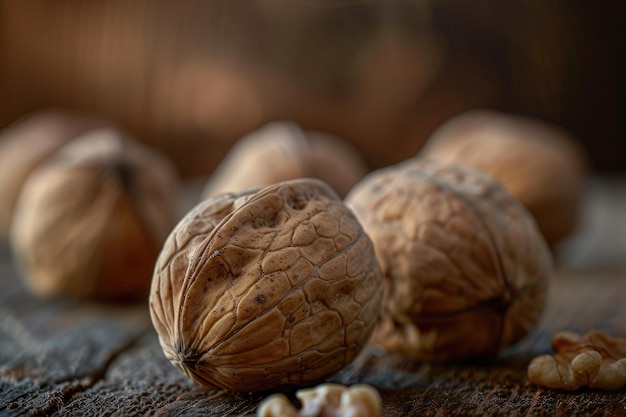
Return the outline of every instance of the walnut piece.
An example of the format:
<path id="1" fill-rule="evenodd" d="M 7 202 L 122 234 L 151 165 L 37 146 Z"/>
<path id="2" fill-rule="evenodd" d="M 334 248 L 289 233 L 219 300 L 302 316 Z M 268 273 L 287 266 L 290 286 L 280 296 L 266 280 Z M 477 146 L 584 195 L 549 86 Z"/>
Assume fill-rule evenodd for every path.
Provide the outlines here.
<path id="1" fill-rule="evenodd" d="M 382 298 L 382 274 L 376 260 L 372 243 L 353 214 L 327 184 L 315 179 L 297 179 L 235 194 L 224 194 L 204 200 L 189 212 L 170 234 L 156 264 L 150 298 L 151 317 L 166 357 L 182 372 L 205 386 L 243 391 L 256 391 L 285 386 L 299 386 L 317 382 L 342 368 L 354 359 L 368 340 L 378 317 Z"/>
<path id="2" fill-rule="evenodd" d="M 356 150 L 338 138 L 318 132 L 302 130 L 297 124 L 289 122 L 272 122 L 238 140 L 208 180 L 202 193 L 204 198 L 228 192 L 238 192 L 254 187 L 267 186 L 278 182 L 305 177 L 315 177 L 327 183 L 341 196 L 345 196 L 352 186 L 368 172 L 367 166 Z"/>
<path id="3" fill-rule="evenodd" d="M 177 220 L 178 179 L 172 164 L 165 156 L 126 137 L 116 129 L 107 128 L 95 130 L 76 138 L 61 148 L 48 160 L 29 175 L 22 188 L 17 204 L 11 230 L 10 241 L 16 261 L 29 288 L 43 297 L 66 296 L 114 301 L 143 298 L 148 295 L 154 263 L 165 239 Z"/>
<path id="4" fill-rule="evenodd" d="M 558 127 L 534 118 L 486 110 L 472 110 L 454 117 L 437 129 L 428 140 L 419 155 L 424 158 L 434 159 L 444 163 L 461 165 L 479 170 L 495 178 L 528 209 L 535 218 L 541 231 L 548 243 L 554 246 L 576 228 L 580 214 L 588 162 L 585 153 L 569 133 Z"/>
<path id="5" fill-rule="evenodd" d="M 532 217 L 499 183 L 477 171 L 416 158 L 369 174 L 345 198 L 372 239 L 384 276 L 384 307 L 380 323 L 373 334 L 373 341 L 388 349 L 424 359 L 443 359 L 493 355 L 524 337 L 536 323 L 544 307 L 548 278 L 553 270 L 551 254 Z"/>
<path id="6" fill-rule="evenodd" d="M 376 389 L 366 384 L 359 384 L 348 387 L 338 384 L 322 384 L 314 388 L 296 391 L 296 396 L 302 404 L 301 410 L 296 409 L 283 394 L 275 394 L 265 399 L 258 408 L 257 417 L 378 417 L 381 412 L 382 401 L 380 395 Z"/>
<path id="7" fill-rule="evenodd" d="M 555 355 L 542 355 L 533 359 L 528 366 L 528 376 L 531 383 L 545 387 L 570 390 L 576 390 L 584 386 L 606 390 L 616 390 L 626 385 L 626 339 L 613 338 L 600 331 L 592 331 L 583 336 L 572 332 L 559 332 L 552 338 L 552 345 Z"/>

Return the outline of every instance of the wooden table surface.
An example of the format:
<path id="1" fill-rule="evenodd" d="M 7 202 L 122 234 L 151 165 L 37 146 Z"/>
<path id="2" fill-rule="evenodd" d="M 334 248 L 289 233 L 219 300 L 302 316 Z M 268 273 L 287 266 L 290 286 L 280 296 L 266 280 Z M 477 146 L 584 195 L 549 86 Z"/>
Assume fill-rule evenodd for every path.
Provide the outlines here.
<path id="1" fill-rule="evenodd" d="M 197 386 L 174 368 L 164 357 L 151 324 L 146 303 L 131 305 L 108 305 L 65 300 L 43 301 L 29 294 L 15 269 L 6 242 L 0 245 L 0 416 L 38 415 L 73 416 L 89 415 L 116 416 L 152 415 L 165 416 L 254 416 L 259 402 L 267 395 L 213 391 Z M 526 370 L 529 360 L 536 355 L 551 352 L 550 340 L 555 331 L 570 330 L 584 333 L 593 329 L 603 330 L 616 337 L 626 337 L 626 232 L 626 182 L 621 180 L 617 183 L 596 182 L 588 200 L 581 233 L 564 246 L 561 264 L 552 281 L 547 309 L 534 332 L 517 345 L 490 361 L 455 363 L 427 363 L 387 354 L 370 346 L 356 362 L 330 379 L 345 384 L 368 383 L 378 388 L 383 398 L 383 416 L 484 416 L 495 415 L 518 416 L 626 416 L 626 388 L 612 392 L 584 389 L 574 392 L 538 388 L 527 383 Z M 599 215 L 611 217 L 599 222 Z M 603 258 L 608 252 L 612 258 Z"/>

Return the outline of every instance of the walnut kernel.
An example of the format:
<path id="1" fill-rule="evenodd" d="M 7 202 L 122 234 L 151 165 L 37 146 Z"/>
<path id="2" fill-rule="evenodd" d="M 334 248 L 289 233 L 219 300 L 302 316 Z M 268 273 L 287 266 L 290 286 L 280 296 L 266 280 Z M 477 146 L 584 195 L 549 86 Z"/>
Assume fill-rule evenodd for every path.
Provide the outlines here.
<path id="1" fill-rule="evenodd" d="M 169 236 L 157 261 L 152 283 L 150 303 L 151 317 L 166 357 L 181 371 L 197 382 L 209 387 L 246 391 L 268 390 L 274 387 L 307 385 L 321 380 L 351 362 L 369 339 L 381 307 L 382 274 L 376 260 L 372 243 L 352 213 L 328 185 L 316 179 L 298 179 L 236 194 L 224 194 L 203 200 L 183 218 Z"/>
<path id="2" fill-rule="evenodd" d="M 528 378 L 533 384 L 557 389 L 576 390 L 584 386 L 606 390 L 616 390 L 626 385 L 626 339 L 612 338 L 600 331 L 592 331 L 583 336 L 572 332 L 559 332 L 552 338 L 552 345 L 555 355 L 542 355 L 533 359 L 528 367 Z"/>
<path id="3" fill-rule="evenodd" d="M 314 388 L 296 391 L 296 396 L 302 404 L 301 410 L 296 409 L 283 394 L 275 394 L 265 399 L 261 404 L 257 412 L 258 417 L 378 417 L 381 412 L 382 400 L 377 390 L 367 384 L 359 384 L 348 387 L 338 384 L 322 384 Z"/>
<path id="4" fill-rule="evenodd" d="M 384 276 L 384 306 L 380 323 L 373 334 L 373 341 L 391 350 L 426 359 L 443 359 L 493 355 L 524 337 L 536 323 L 544 307 L 548 278 L 553 270 L 551 254 L 532 217 L 499 183 L 477 171 L 416 158 L 372 173 L 354 187 L 346 199 L 372 239 Z"/>

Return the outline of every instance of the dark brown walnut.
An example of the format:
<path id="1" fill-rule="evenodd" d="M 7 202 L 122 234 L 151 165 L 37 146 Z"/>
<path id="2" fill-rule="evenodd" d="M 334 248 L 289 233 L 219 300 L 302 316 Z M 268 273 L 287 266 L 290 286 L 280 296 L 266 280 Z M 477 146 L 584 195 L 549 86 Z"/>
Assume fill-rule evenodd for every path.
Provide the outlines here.
<path id="1" fill-rule="evenodd" d="M 155 260 L 165 239 L 177 221 L 176 205 L 178 189 L 177 175 L 168 159 L 160 153 L 124 137 L 122 132 L 109 128 L 95 130 L 77 138 L 63 147 L 49 160 L 30 174 L 24 184 L 18 200 L 11 230 L 10 241 L 16 259 L 28 287 L 43 297 L 68 296 L 114 301 L 147 297 Z"/>
<path id="2" fill-rule="evenodd" d="M 524 207 L 493 179 L 477 171 L 415 158 L 370 174 L 356 186 L 346 198 L 346 203 L 354 209 L 365 230 L 371 236 L 384 276 L 384 307 L 380 323 L 374 333 L 373 341 L 390 350 L 426 359 L 456 359 L 497 354 L 501 349 L 522 339 L 536 323 L 544 307 L 548 279 L 552 270 L 551 254 L 533 219 Z"/>
<path id="3" fill-rule="evenodd" d="M 337 138 L 320 132 L 305 131 L 293 122 L 272 122 L 248 134 L 237 141 L 209 179 L 203 191 L 204 198 L 226 192 L 239 192 L 252 187 L 266 186 L 279 182 L 298 178 L 313 177 L 320 179 L 328 184 L 342 197 L 368 172 L 368 168 L 359 153 L 345 142 Z"/>
<path id="4" fill-rule="evenodd" d="M 465 166 L 479 170 L 495 178 L 525 206 L 535 218 L 541 231 L 549 244 L 554 245 L 573 232 L 579 220 L 587 168 L 587 159 L 583 151 L 570 134 L 557 126 L 533 118 L 485 110 L 474 110 L 455 117 L 445 123 L 430 137 L 419 156 Z"/>
<path id="5" fill-rule="evenodd" d="M 63 145 L 77 136 L 89 130 L 102 126 L 104 122 L 71 113 L 55 110 L 47 110 L 25 116 L 1 132 L 0 137 L 0 234 L 8 237 L 14 209 L 21 188 L 28 175 Z"/>
<path id="6" fill-rule="evenodd" d="M 150 305 L 151 317 L 166 357 L 181 371 L 194 380 L 208 387 L 247 391 L 268 390 L 277 387 L 304 386 L 319 382 L 351 362 L 369 339 L 381 309 L 382 277 L 371 242 L 352 213 L 328 185 L 316 179 L 298 179 L 236 194 L 224 194 L 204 200 L 188 213 L 170 234 L 157 261 L 151 289 Z"/>
<path id="7" fill-rule="evenodd" d="M 559 332 L 552 338 L 552 345 L 555 355 L 541 355 L 532 360 L 528 368 L 528 378 L 534 384 L 556 389 L 577 390 L 584 386 L 592 388 L 607 390 L 617 390 L 626 385 L 626 339 L 613 338 L 600 331 L 592 331 L 583 336 L 572 332 Z"/>

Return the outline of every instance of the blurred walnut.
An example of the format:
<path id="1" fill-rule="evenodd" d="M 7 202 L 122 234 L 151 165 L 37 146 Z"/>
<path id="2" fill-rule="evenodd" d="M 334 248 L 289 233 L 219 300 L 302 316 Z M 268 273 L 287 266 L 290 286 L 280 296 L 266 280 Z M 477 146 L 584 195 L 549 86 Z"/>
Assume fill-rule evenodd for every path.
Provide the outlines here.
<path id="1" fill-rule="evenodd" d="M 547 281 L 552 269 L 551 255 L 532 218 L 524 208 L 494 180 L 476 171 L 416 158 L 372 173 L 354 187 L 345 200 L 355 211 L 365 230 L 371 236 L 384 276 L 384 307 L 380 324 L 374 332 L 373 340 L 384 347 L 420 358 L 435 359 L 460 358 L 495 354 L 505 347 L 523 338 L 538 320 L 545 303 Z"/>
<path id="2" fill-rule="evenodd" d="M 172 166 L 161 154 L 123 137 L 121 133 L 111 128 L 93 131 L 75 139 L 63 147 L 43 165 L 34 170 L 24 184 L 17 204 L 10 237 L 13 250 L 27 284 L 36 293 L 42 296 L 68 295 L 109 300 L 141 297 L 147 295 L 154 261 L 163 242 L 176 221 L 177 178 Z"/>
<path id="3" fill-rule="evenodd" d="M 306 132 L 293 123 L 285 122 L 275 122 L 267 125 L 245 136 L 236 143 L 210 178 L 203 192 L 204 197 L 212 196 L 226 192 L 239 192 L 252 187 L 269 185 L 282 181 L 305 177 L 316 177 L 326 182 L 341 196 L 345 196 L 351 187 L 367 173 L 367 167 L 357 152 L 346 143 L 334 137 L 318 132 Z"/>
<path id="4" fill-rule="evenodd" d="M 314 383 L 339 370 L 353 360 L 368 340 L 379 314 L 382 296 L 382 277 L 371 242 L 352 213 L 330 187 L 318 179 L 298 179 L 236 194 L 224 194 L 204 200 L 188 213 L 170 234 L 157 261 L 151 290 L 150 305 L 151 317 L 166 357 L 181 371 L 194 380 L 206 386 L 245 391 L 256 391 L 285 386 L 299 386 Z"/>
<path id="5" fill-rule="evenodd" d="M 495 178 L 525 206 L 535 218 L 541 231 L 549 244 L 554 245 L 573 231 L 578 221 L 587 167 L 586 158 L 582 150 L 568 133 L 547 123 L 526 117 L 483 110 L 475 110 L 456 116 L 439 128 L 427 142 L 420 156 L 444 162 L 457 164 L 480 170 Z"/>
<path id="6" fill-rule="evenodd" d="M 258 410 L 257 417 L 376 417 L 380 415 L 382 401 L 377 390 L 368 385 L 362 384 L 354 385 L 349 388 L 338 384 L 323 384 L 314 388 L 296 391 L 296 396 L 302 404 L 302 408 L 298 411 L 283 394 L 274 394 L 263 401 Z"/>
<path id="7" fill-rule="evenodd" d="M 8 236 L 14 209 L 22 185 L 31 172 L 64 144 L 75 137 L 88 130 L 101 126 L 103 122 L 65 112 L 49 110 L 33 114 L 19 120 L 1 133 L 0 140 L 0 235 Z"/>
<path id="8" fill-rule="evenodd" d="M 575 390 L 584 386 L 607 390 L 616 390 L 626 385 L 626 339 L 611 338 L 603 332 L 593 331 L 583 336 L 569 332 L 560 332 L 553 337 L 552 344 L 555 355 L 542 355 L 532 360 L 528 368 L 528 377 L 532 383 L 550 388 Z"/>

